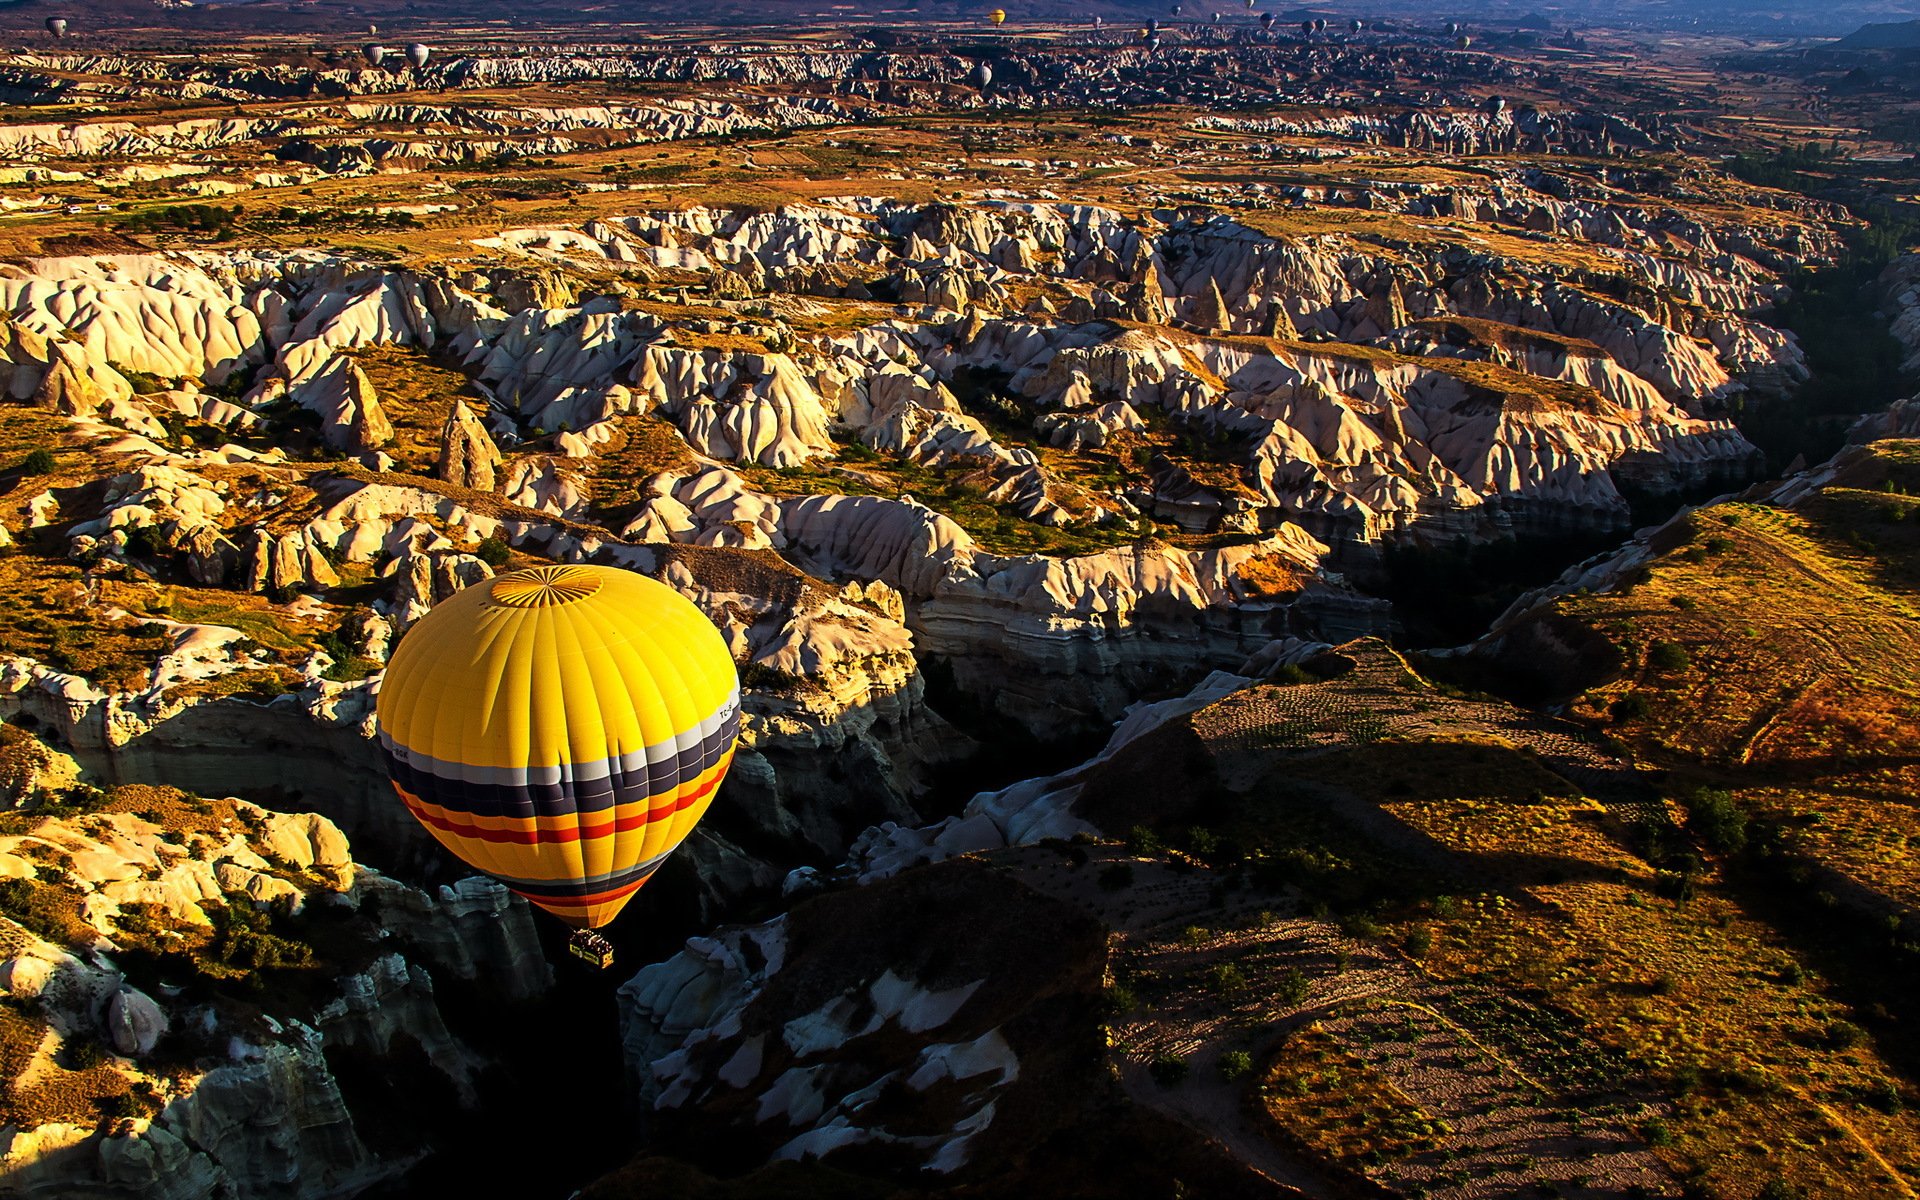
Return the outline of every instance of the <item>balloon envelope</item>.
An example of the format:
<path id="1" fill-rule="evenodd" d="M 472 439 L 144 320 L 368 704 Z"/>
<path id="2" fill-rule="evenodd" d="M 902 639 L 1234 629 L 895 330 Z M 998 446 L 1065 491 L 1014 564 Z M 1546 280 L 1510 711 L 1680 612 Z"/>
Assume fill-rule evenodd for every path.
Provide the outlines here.
<path id="1" fill-rule="evenodd" d="M 47 18 L 45 23 L 46 29 L 56 37 L 63 37 L 67 32 L 69 25 L 67 18 Z"/>
<path id="2" fill-rule="evenodd" d="M 701 612 L 674 590 L 630 571 L 570 565 L 511 572 L 459 592 L 417 621 L 400 643 L 383 678 L 377 704 L 381 745 L 395 789 L 409 810 L 449 852 L 572 925 L 589 929 L 608 923 L 700 821 L 730 764 L 740 721 L 738 678 L 725 640 Z"/>
<path id="3" fill-rule="evenodd" d="M 379 66 L 383 61 L 387 53 L 386 47 L 378 44 L 370 44 L 362 48 L 362 52 L 365 59 L 370 65 Z"/>
<path id="4" fill-rule="evenodd" d="M 406 57 L 414 68 L 424 68 L 431 56 L 431 49 L 424 44 L 412 43 L 406 49 Z"/>
<path id="5" fill-rule="evenodd" d="M 989 13 L 989 20 L 997 26 L 1003 24 L 1006 19 L 1007 15 L 1004 9 L 996 8 Z"/>

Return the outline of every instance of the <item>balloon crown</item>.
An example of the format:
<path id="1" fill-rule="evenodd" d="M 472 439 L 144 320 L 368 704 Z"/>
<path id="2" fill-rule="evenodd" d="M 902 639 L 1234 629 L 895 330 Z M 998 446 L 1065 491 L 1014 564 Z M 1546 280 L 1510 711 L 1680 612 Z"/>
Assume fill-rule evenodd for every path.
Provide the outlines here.
<path id="1" fill-rule="evenodd" d="M 573 566 L 552 566 L 516 571 L 497 577 L 489 587 L 489 600 L 500 605 L 518 608 L 546 607 L 572 603 L 593 596 L 602 584 L 593 571 Z"/>

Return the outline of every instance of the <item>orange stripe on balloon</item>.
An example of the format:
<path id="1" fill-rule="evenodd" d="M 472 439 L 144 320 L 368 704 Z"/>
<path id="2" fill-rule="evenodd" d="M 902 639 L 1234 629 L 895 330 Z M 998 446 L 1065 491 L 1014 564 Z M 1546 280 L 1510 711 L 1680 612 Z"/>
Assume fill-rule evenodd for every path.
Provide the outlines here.
<path id="1" fill-rule="evenodd" d="M 458 837 L 492 843 L 522 844 L 565 843 L 644 828 L 691 806 L 710 794 L 721 782 L 732 755 L 730 750 L 694 791 L 675 797 L 643 814 L 636 814 L 592 825 L 579 824 L 555 828 L 494 828 L 479 825 L 468 815 L 450 816 L 443 810 L 396 788 L 414 817 L 425 824 Z M 552 818 L 492 818 L 498 820 L 543 822 Z"/>

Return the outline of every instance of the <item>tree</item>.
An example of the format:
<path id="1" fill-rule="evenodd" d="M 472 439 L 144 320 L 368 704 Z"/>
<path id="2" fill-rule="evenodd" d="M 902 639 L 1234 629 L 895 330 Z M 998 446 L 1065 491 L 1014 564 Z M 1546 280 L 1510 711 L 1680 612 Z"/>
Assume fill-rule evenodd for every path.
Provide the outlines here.
<path id="1" fill-rule="evenodd" d="M 1665 641 L 1657 641 L 1651 648 L 1648 661 L 1654 669 L 1664 673 L 1669 673 L 1684 670 L 1689 664 L 1690 660 L 1685 649 L 1676 643 Z"/>
<path id="2" fill-rule="evenodd" d="M 492 568 L 496 570 L 506 564 L 512 553 L 510 546 L 500 536 L 495 535 L 484 539 L 475 550 L 475 556 Z"/>
<path id="3" fill-rule="evenodd" d="M 1113 863 L 1101 869 L 1097 877 L 1097 883 L 1101 889 L 1111 891 L 1123 890 L 1133 885 L 1134 871 L 1130 863 Z"/>
<path id="4" fill-rule="evenodd" d="M 1736 854 L 1746 847 L 1748 839 L 1748 817 L 1735 801 L 1731 791 L 1703 788 L 1686 802 L 1688 813 L 1687 827 L 1706 844 L 1725 854 Z"/>
<path id="5" fill-rule="evenodd" d="M 1189 1073 L 1189 1064 L 1180 1056 L 1170 1051 L 1164 1051 L 1153 1059 L 1149 1066 L 1149 1072 L 1155 1082 L 1164 1087 L 1174 1086 L 1184 1081 Z"/>
<path id="6" fill-rule="evenodd" d="M 52 451 L 45 447 L 38 447 L 29 452 L 21 462 L 21 472 L 27 476 L 37 476 L 49 474 L 57 470 L 57 461 Z"/>

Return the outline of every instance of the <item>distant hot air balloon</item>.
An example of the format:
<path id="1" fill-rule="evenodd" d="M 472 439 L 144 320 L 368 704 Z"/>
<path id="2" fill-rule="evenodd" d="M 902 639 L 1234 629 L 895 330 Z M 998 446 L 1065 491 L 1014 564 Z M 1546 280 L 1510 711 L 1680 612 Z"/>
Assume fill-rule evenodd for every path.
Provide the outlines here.
<path id="1" fill-rule="evenodd" d="M 1364 31 L 1366 26 L 1364 21 L 1356 18 L 1350 21 L 1349 26 L 1351 32 L 1357 34 Z"/>
<path id="2" fill-rule="evenodd" d="M 675 590 L 630 571 L 563 564 L 510 572 L 463 590 L 438 605 L 410 627 L 392 657 L 376 700 L 380 744 L 394 787 L 408 810 L 452 854 L 575 927 L 575 952 L 605 966 L 611 947 L 589 931 L 608 924 L 701 819 L 731 763 L 740 721 L 738 678 L 726 641 L 706 617 Z"/>
<path id="3" fill-rule="evenodd" d="M 1246 7 L 1251 10 L 1257 7 L 1257 0 L 1246 0 Z"/>
<path id="4" fill-rule="evenodd" d="M 63 38 L 68 31 L 69 23 L 66 18 L 52 17 L 45 20 L 45 26 L 49 33 L 56 38 Z"/>
<path id="5" fill-rule="evenodd" d="M 992 70 L 989 64 L 983 61 L 977 64 L 973 73 L 973 78 L 976 85 L 982 91 L 986 90 L 991 84 L 993 76 Z"/>
<path id="6" fill-rule="evenodd" d="M 1275 15 L 1269 12 L 1261 14 L 1260 21 L 1263 30 L 1271 31 L 1276 22 Z"/>
<path id="7" fill-rule="evenodd" d="M 1472 38 L 1468 35 L 1462 34 L 1456 40 L 1455 45 L 1457 49 L 1462 50 L 1469 49 L 1472 43 Z"/>
<path id="8" fill-rule="evenodd" d="M 1093 25 L 1094 29 L 1099 30 L 1103 28 L 1104 24 L 1103 18 L 1099 16 L 1095 16 L 1093 19 Z"/>
<path id="9" fill-rule="evenodd" d="M 1445 32 L 1450 36 L 1459 34 L 1461 31 L 1461 26 L 1456 22 L 1448 22 L 1445 26 Z"/>
<path id="10" fill-rule="evenodd" d="M 988 18 L 991 23 L 997 27 L 1004 24 L 1007 17 L 1006 11 L 1002 8 L 997 8 L 988 13 Z"/>
<path id="11" fill-rule="evenodd" d="M 1151 19 L 1147 25 L 1147 31 L 1149 35 L 1157 33 L 1159 29 L 1160 24 L 1157 19 Z"/>
<path id="12" fill-rule="evenodd" d="M 1314 22 L 1311 20 L 1301 22 L 1300 28 L 1303 34 L 1310 36 L 1314 31 Z"/>
<path id="13" fill-rule="evenodd" d="M 1170 14 L 1175 17 L 1182 15 L 1183 9 L 1183 5 L 1175 2 L 1170 9 Z"/>
<path id="14" fill-rule="evenodd" d="M 362 48 L 362 55 L 370 66 L 379 67 L 384 60 L 388 52 L 386 46 L 376 43 L 369 43 Z"/>
<path id="15" fill-rule="evenodd" d="M 408 61 L 415 70 L 424 68 L 430 60 L 432 52 L 429 46 L 417 42 L 407 45 L 405 52 Z"/>
<path id="16" fill-rule="evenodd" d="M 1327 20 L 1323 18 L 1316 18 L 1313 23 L 1315 32 L 1324 33 L 1327 28 L 1328 24 Z"/>
<path id="17" fill-rule="evenodd" d="M 1224 18 L 1224 14 L 1219 11 L 1214 11 L 1211 15 L 1211 22 L 1215 24 L 1221 24 Z"/>
<path id="18" fill-rule="evenodd" d="M 1488 116 L 1498 117 L 1506 110 L 1506 103 L 1501 96 L 1490 96 L 1485 103 L 1485 111 Z"/>

